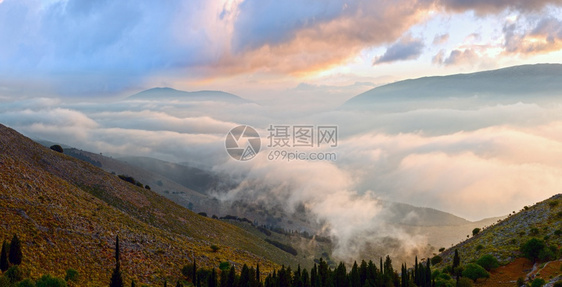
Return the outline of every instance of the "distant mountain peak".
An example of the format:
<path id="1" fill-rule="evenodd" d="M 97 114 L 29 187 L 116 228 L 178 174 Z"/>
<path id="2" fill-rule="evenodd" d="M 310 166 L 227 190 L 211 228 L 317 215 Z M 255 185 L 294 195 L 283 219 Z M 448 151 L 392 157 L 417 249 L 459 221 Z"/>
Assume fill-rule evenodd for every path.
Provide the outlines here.
<path id="1" fill-rule="evenodd" d="M 167 87 L 155 87 L 140 92 L 128 97 L 127 99 L 136 100 L 176 100 L 199 101 L 215 101 L 235 103 L 246 103 L 250 101 L 233 94 L 221 91 L 211 90 L 204 90 L 189 92 Z"/>
<path id="2" fill-rule="evenodd" d="M 554 97 L 559 98 L 562 94 L 562 64 L 536 64 L 516 66 L 499 69 L 463 74 L 456 74 L 444 76 L 433 76 L 404 80 L 374 88 L 356 96 L 345 102 L 342 108 L 347 109 L 372 109 L 383 108 L 390 103 L 414 103 L 416 108 L 431 108 L 450 107 L 461 102 L 464 107 L 473 104 L 505 104 L 528 101 L 547 100 Z"/>

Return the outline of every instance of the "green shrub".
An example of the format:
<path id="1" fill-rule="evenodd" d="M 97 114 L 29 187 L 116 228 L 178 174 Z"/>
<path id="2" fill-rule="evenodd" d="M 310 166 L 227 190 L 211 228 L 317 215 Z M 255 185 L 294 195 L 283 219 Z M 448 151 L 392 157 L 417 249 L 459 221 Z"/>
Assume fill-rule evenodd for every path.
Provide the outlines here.
<path id="1" fill-rule="evenodd" d="M 531 285 L 531 287 L 541 287 L 546 283 L 544 279 L 540 278 L 535 278 L 537 279 L 534 279 Z"/>
<path id="2" fill-rule="evenodd" d="M 63 148 L 60 145 L 56 144 L 58 145 L 54 145 L 50 146 L 50 149 L 60 153 L 63 153 L 64 152 Z"/>
<path id="3" fill-rule="evenodd" d="M 481 250 L 485 247 L 483 245 L 479 244 L 476 248 L 477 251 Z"/>
<path id="4" fill-rule="evenodd" d="M 522 245 L 520 249 L 524 256 L 533 261 L 534 261 L 539 258 L 539 254 L 540 254 L 542 250 L 546 248 L 546 245 L 544 241 L 536 238 L 532 238 Z"/>
<path id="5" fill-rule="evenodd" d="M 69 282 L 67 281 L 77 282 L 79 278 L 79 274 L 77 270 L 70 268 L 66 271 L 65 281 Z"/>
<path id="6" fill-rule="evenodd" d="M 558 201 L 556 200 L 552 200 L 554 201 L 549 202 L 549 206 L 552 208 L 557 206 L 558 205 Z"/>
<path id="7" fill-rule="evenodd" d="M 525 281 L 523 277 L 519 277 L 517 280 L 517 287 L 519 287 L 525 285 Z"/>
<path id="8" fill-rule="evenodd" d="M 475 282 L 480 278 L 489 278 L 490 275 L 484 268 L 477 264 L 472 263 L 468 263 L 464 268 L 463 273 L 462 271 L 462 276 L 473 280 Z"/>
<path id="9" fill-rule="evenodd" d="M 439 252 L 442 252 L 446 250 L 444 249 L 446 248 L 442 247 L 440 249 L 439 247 Z"/>
<path id="10" fill-rule="evenodd" d="M 15 266 L 11 266 L 4 274 L 9 280 L 12 284 L 13 284 L 22 280 L 23 278 L 23 273 L 18 267 L 18 265 L 13 265 Z"/>
<path id="11" fill-rule="evenodd" d="M 16 287 L 36 287 L 36 283 L 32 280 L 28 278 L 21 281 L 17 284 L 16 283 Z"/>
<path id="12" fill-rule="evenodd" d="M 474 228 L 472 231 L 472 235 L 475 236 L 482 230 L 479 228 Z"/>
<path id="13" fill-rule="evenodd" d="M 494 256 L 487 254 L 488 255 L 484 255 L 478 259 L 476 263 L 484 268 L 485 270 L 490 271 L 499 267 L 500 265 L 498 261 Z"/>
<path id="14" fill-rule="evenodd" d="M 214 252 L 216 252 L 221 248 L 216 245 L 211 245 L 211 250 Z"/>
<path id="15" fill-rule="evenodd" d="M 65 287 L 67 286 L 66 282 L 63 279 L 59 278 L 50 276 L 52 275 L 47 274 L 45 275 L 44 275 L 36 282 L 36 286 L 39 287 Z"/>
<path id="16" fill-rule="evenodd" d="M 443 261 L 442 257 L 438 255 L 437 255 L 431 258 L 431 265 L 435 265 Z"/>
<path id="17" fill-rule="evenodd" d="M 556 255 L 558 252 L 558 250 L 556 246 L 550 246 L 547 248 L 543 248 L 543 249 L 539 251 L 538 258 L 542 261 L 548 261 L 556 259 Z"/>
<path id="18" fill-rule="evenodd" d="M 539 234 L 539 229 L 537 228 L 531 228 L 529 232 L 530 235 L 534 235 L 535 236 Z"/>
<path id="19" fill-rule="evenodd" d="M 553 287 L 562 287 L 562 281 L 557 281 L 559 282 L 554 283 Z"/>
<path id="20" fill-rule="evenodd" d="M 230 269 L 230 263 L 228 262 L 222 262 L 219 264 L 219 268 L 221 271 L 225 271 Z"/>

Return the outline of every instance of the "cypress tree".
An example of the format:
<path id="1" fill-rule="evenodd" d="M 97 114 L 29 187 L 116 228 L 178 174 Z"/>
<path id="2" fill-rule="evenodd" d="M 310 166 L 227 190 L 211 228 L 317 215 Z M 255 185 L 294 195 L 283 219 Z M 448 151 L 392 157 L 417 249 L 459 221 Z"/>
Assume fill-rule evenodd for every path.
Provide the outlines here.
<path id="1" fill-rule="evenodd" d="M 312 287 L 308 272 L 305 267 L 302 272 L 302 278 L 303 286 L 306 287 Z"/>
<path id="2" fill-rule="evenodd" d="M 131 287 L 135 287 L 136 285 L 134 280 L 132 280 L 131 285 Z"/>
<path id="3" fill-rule="evenodd" d="M 22 257 L 21 242 L 15 233 L 10 244 L 9 255 L 9 262 L 14 265 L 20 265 L 22 261 Z"/>
<path id="4" fill-rule="evenodd" d="M 414 283 L 418 285 L 419 285 L 420 282 L 419 281 L 418 263 L 418 259 L 416 255 L 415 257 L 414 274 Z"/>
<path id="5" fill-rule="evenodd" d="M 183 284 L 179 281 L 177 281 L 176 286 L 177 287 L 183 287 Z"/>
<path id="6" fill-rule="evenodd" d="M 362 287 L 360 274 L 359 272 L 359 268 L 356 261 L 354 264 L 350 273 L 350 282 L 352 287 Z"/>
<path id="7" fill-rule="evenodd" d="M 431 287 L 431 259 L 430 261 L 428 257 L 427 259 L 427 266 L 425 270 L 425 286 Z"/>
<path id="8" fill-rule="evenodd" d="M 360 279 L 361 279 L 360 285 L 363 286 L 365 285 L 365 281 L 367 280 L 367 263 L 363 260 L 362 260 L 359 271 L 360 275 Z"/>
<path id="9" fill-rule="evenodd" d="M 211 274 L 208 278 L 208 282 L 207 286 L 210 287 L 218 287 L 217 276 L 215 269 L 213 267 Z"/>
<path id="10" fill-rule="evenodd" d="M 193 254 L 193 267 L 192 272 L 193 276 L 192 281 L 194 284 L 195 285 L 197 281 L 197 266 L 195 257 Z"/>
<path id="11" fill-rule="evenodd" d="M 221 270 L 220 279 L 220 287 L 227 287 L 228 276 L 227 271 L 228 270 Z"/>
<path id="12" fill-rule="evenodd" d="M 228 278 L 227 282 L 226 287 L 235 287 L 236 285 L 236 275 L 234 266 L 231 266 L 228 276 Z"/>
<path id="13" fill-rule="evenodd" d="M 318 278 L 317 266 L 316 263 L 315 263 L 311 271 L 310 277 L 311 279 L 311 285 L 314 287 L 318 287 L 320 284 Z"/>
<path id="14" fill-rule="evenodd" d="M 460 258 L 458 252 L 457 248 L 456 250 L 455 248 L 455 252 L 453 260 L 453 264 L 452 266 L 453 270 L 458 267 L 459 267 L 460 263 Z"/>
<path id="15" fill-rule="evenodd" d="M 238 286 L 243 287 L 248 287 L 251 285 L 249 284 L 250 278 L 249 269 L 247 265 L 245 264 L 244 264 L 241 271 L 239 282 Z"/>
<path id="16" fill-rule="evenodd" d="M 458 268 L 460 265 L 460 257 L 456 248 L 453 260 L 452 271 L 455 276 L 456 274 L 456 278 L 457 284 L 458 284 L 460 276 L 460 271 Z"/>
<path id="17" fill-rule="evenodd" d="M 123 287 L 124 285 L 122 275 L 120 269 L 120 263 L 119 238 L 117 234 L 116 241 L 115 261 L 116 260 L 115 268 L 112 275 L 110 282 L 110 287 Z"/>
<path id="18" fill-rule="evenodd" d="M 259 264 L 258 262 L 256 269 L 256 280 L 258 283 L 259 285 L 260 281 L 260 273 Z"/>
<path id="19" fill-rule="evenodd" d="M 3 241 L 0 257 L 0 269 L 3 273 L 4 272 L 9 268 L 8 253 L 8 248 L 7 243 L 4 239 L 4 243 Z"/>

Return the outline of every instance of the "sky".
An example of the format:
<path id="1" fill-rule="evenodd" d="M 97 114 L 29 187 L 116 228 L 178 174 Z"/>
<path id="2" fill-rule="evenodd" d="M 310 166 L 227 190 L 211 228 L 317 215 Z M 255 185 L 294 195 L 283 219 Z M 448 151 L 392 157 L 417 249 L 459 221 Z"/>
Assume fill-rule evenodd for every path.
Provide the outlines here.
<path id="1" fill-rule="evenodd" d="M 415 245 L 410 236 L 381 223 L 380 200 L 401 202 L 444 210 L 471 220 L 504 215 L 560 192 L 562 169 L 562 100 L 541 99 L 465 102 L 444 106 L 427 104 L 423 108 L 391 101 L 388 110 L 358 111 L 340 108 L 346 100 L 375 87 L 404 79 L 474 72 L 526 64 L 562 63 L 562 0 L 498 0 L 292 1 L 245 0 L 219 1 L 0 0 L 0 122 L 34 139 L 47 140 L 113 156 L 147 156 L 174 162 L 184 162 L 241 179 L 238 187 L 221 193 L 222 200 L 257 198 L 281 205 L 290 213 L 301 202 L 321 221 L 329 226 L 340 256 L 359 254 L 363 238 L 390 235 L 401 238 L 405 246 Z M 265 147 L 268 125 L 337 125 L 340 131 L 337 148 L 316 148 L 313 152 L 337 152 L 337 161 L 272 161 L 266 157 L 273 149 Z M 263 150 L 250 162 L 233 161 L 225 151 L 225 137 L 231 128 L 241 124 L 254 126 L 262 137 Z M 126 97 L 152 87 L 170 87 L 184 91 L 221 90 L 249 100 L 243 103 L 208 100 L 131 99 Z"/>
<path id="2" fill-rule="evenodd" d="M 228 91 L 256 101 L 274 101 L 301 85 L 316 87 L 317 92 L 356 85 L 352 92 L 364 91 L 375 85 L 401 79 L 472 71 L 538 62 L 557 62 L 562 56 L 560 40 L 562 36 L 561 1 L 554 0 L 479 1 L 455 0 L 338 1 L 169 1 L 158 3 L 153 1 L 3 0 L 0 4 L 0 86 L 4 95 L 42 95 L 86 98 L 123 96 L 155 86 L 170 86 L 186 90 L 218 89 Z M 340 102 L 352 96 L 348 93 L 336 93 Z"/>

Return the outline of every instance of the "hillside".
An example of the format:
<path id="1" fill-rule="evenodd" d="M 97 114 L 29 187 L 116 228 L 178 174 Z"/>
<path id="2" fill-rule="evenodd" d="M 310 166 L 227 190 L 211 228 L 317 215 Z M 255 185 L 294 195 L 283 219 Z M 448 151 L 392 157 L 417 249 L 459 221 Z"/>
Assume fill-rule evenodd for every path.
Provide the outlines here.
<path id="1" fill-rule="evenodd" d="M 244 230 L 224 222 L 200 216 L 146 189 L 135 186 L 88 163 L 48 149 L 28 139 L 11 129 L 0 125 L 0 231 L 1 239 L 9 239 L 14 234 L 18 234 L 24 247 L 23 267 L 35 278 L 47 272 L 62 277 L 66 269 L 73 268 L 79 271 L 83 281 L 104 285 L 108 282 L 112 261 L 114 238 L 118 233 L 121 239 L 122 268 L 128 281 L 133 277 L 139 282 L 151 283 L 160 282 L 166 278 L 177 278 L 182 265 L 190 262 L 193 253 L 201 266 L 217 266 L 220 261 L 230 261 L 238 265 L 245 263 L 255 265 L 259 262 L 265 272 L 280 264 L 295 264 L 295 257 L 279 249 Z M 215 243 L 221 249 L 215 253 L 209 247 Z"/>
<path id="2" fill-rule="evenodd" d="M 466 109 L 484 105 L 506 104 L 530 101 L 537 103 L 543 103 L 559 97 L 562 93 L 562 64 L 538 64 L 518 66 L 495 70 L 466 74 L 460 74 L 445 76 L 426 77 L 401 81 L 374 88 L 350 99 L 341 107 L 345 109 L 355 109 L 374 110 L 387 112 L 407 110 L 413 108 L 439 108 L 462 107 Z M 390 105 L 394 103 L 399 103 L 399 105 Z"/>
<path id="3" fill-rule="evenodd" d="M 555 252 L 552 262 L 539 259 L 535 265 L 524 257 L 519 248 L 530 239 L 536 238 L 544 241 L 547 246 L 554 246 L 558 249 L 562 244 L 562 193 L 531 206 L 526 206 L 520 211 L 511 215 L 495 224 L 485 228 L 478 234 L 446 250 L 441 255 L 444 261 L 436 267 L 440 268 L 452 263 L 455 249 L 458 250 L 461 260 L 461 264 L 466 264 L 474 262 L 482 256 L 488 254 L 494 256 L 502 266 L 493 273 L 489 283 L 482 283 L 483 286 L 500 286 L 504 284 L 512 286 L 518 277 L 525 277 L 532 274 L 537 277 L 541 277 L 547 281 L 561 274 L 560 267 L 550 270 L 554 266 L 560 266 L 560 262 L 555 259 L 559 257 L 559 251 Z"/>

